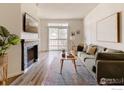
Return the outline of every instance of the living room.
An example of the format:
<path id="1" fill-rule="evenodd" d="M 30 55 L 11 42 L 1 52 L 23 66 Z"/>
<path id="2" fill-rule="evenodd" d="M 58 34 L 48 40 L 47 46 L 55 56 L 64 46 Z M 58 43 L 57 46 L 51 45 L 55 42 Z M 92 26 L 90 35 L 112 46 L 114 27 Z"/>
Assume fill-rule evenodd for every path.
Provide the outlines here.
<path id="1" fill-rule="evenodd" d="M 103 85 L 124 84 L 123 80 L 123 65 L 124 57 L 123 59 L 124 43 L 123 28 L 124 4 L 110 3 L 72 3 L 74 4 L 69 3 L 65 3 L 59 4 L 60 3 L 53 4 L 47 3 L 16 3 L 6 4 L 0 3 L 0 10 L 1 13 L 0 18 L 0 22 L 1 26 L 7 29 L 10 33 L 15 34 L 20 38 L 20 43 L 17 45 L 12 47 L 7 50 L 8 62 L 6 70 L 7 70 L 6 74 L 0 77 L 4 76 L 1 84 L 8 85 Z M 70 52 L 73 51 L 73 53 L 76 58 L 61 58 L 63 50 L 68 53 L 72 53 Z M 31 21 L 34 23 L 37 28 L 28 28 L 31 30 L 26 30 L 27 23 Z M 115 69 L 118 71 L 111 71 Z M 104 61 L 105 60 L 109 60 L 108 62 Z M 98 62 L 97 66 L 94 65 Z M 77 62 L 75 66 L 75 60 Z M 2 27 L 0 30 L 2 31 Z M 73 67 L 72 61 L 74 65 Z M 110 63 L 112 64 L 105 64 Z"/>

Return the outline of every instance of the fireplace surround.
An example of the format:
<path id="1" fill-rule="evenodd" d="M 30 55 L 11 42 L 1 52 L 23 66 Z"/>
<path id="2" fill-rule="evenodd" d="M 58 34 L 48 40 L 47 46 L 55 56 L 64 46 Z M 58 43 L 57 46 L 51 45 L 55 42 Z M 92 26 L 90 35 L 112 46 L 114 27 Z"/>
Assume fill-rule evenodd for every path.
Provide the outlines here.
<path id="1" fill-rule="evenodd" d="M 22 59 L 21 70 L 24 71 L 30 66 L 34 63 L 37 62 L 38 62 L 38 41 L 31 41 L 22 39 L 21 41 L 22 49 Z"/>

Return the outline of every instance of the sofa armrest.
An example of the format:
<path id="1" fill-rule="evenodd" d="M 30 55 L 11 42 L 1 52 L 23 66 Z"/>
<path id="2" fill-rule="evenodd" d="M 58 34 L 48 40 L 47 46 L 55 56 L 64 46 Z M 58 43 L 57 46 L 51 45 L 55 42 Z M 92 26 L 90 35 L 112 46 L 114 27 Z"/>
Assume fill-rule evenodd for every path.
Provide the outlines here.
<path id="1" fill-rule="evenodd" d="M 86 57 L 84 58 L 84 62 L 88 59 L 95 59 L 95 55 L 94 57 Z"/>
<path id="2" fill-rule="evenodd" d="M 98 53 L 96 56 L 96 60 L 121 60 L 119 61 L 124 60 L 124 53 Z"/>
<path id="3" fill-rule="evenodd" d="M 124 61 L 116 60 L 99 60 L 97 61 L 96 70 L 96 75 L 98 84 L 104 83 L 109 84 L 124 84 L 124 80 L 123 82 L 124 78 Z M 104 81 L 100 81 L 103 79 L 104 79 Z"/>

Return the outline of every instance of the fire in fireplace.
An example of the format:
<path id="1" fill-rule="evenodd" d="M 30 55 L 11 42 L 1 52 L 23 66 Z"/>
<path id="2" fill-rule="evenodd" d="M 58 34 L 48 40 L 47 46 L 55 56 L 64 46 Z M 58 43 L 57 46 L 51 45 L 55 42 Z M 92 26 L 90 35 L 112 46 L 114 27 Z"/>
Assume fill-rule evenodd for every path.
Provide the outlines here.
<path id="1" fill-rule="evenodd" d="M 28 41 L 22 40 L 22 69 L 23 71 L 27 68 L 34 63 L 38 61 L 38 42 L 36 41 Z"/>

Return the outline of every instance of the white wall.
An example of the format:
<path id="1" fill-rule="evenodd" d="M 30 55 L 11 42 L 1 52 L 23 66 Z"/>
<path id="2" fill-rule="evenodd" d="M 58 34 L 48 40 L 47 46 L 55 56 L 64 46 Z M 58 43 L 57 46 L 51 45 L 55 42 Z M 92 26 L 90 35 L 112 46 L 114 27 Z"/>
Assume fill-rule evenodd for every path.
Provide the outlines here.
<path id="1" fill-rule="evenodd" d="M 29 4 L 23 3 L 22 5 L 21 3 L 21 7 L 22 21 L 23 24 L 23 17 L 24 13 L 28 13 L 29 14 L 33 17 L 37 19 L 37 8 L 35 4 Z M 23 27 L 22 26 L 21 37 L 23 39 L 38 39 L 38 34 L 34 33 L 28 33 L 23 31 Z"/>
<path id="2" fill-rule="evenodd" d="M 40 36 L 41 34 L 41 50 L 44 51 L 48 50 L 48 23 L 68 23 L 69 25 L 69 35 L 70 33 L 70 32 L 74 32 L 78 30 L 81 32 L 80 35 L 76 35 L 75 38 L 76 36 L 74 43 L 75 41 L 76 46 L 77 45 L 83 41 L 83 22 L 82 21 L 84 20 L 80 19 L 41 19 L 41 31 L 40 29 L 41 33 Z M 69 43 L 68 45 L 70 45 L 70 40 Z"/>
<path id="3" fill-rule="evenodd" d="M 39 10 L 35 3 L 22 3 L 21 6 L 21 10 L 22 20 L 23 20 L 23 16 L 25 12 L 29 14 L 33 17 L 39 21 L 39 28 L 38 29 L 40 30 L 40 22 L 38 16 L 38 12 Z M 28 33 L 23 31 L 23 27 L 22 26 L 21 37 L 23 39 L 35 40 L 39 40 L 39 43 L 40 43 L 40 31 L 38 31 L 38 35 L 37 33 Z M 39 52 L 41 48 L 40 47 L 41 44 L 40 44 L 39 45 Z M 23 21 L 22 22 L 23 25 Z"/>
<path id="4" fill-rule="evenodd" d="M 25 39 L 34 39 L 32 40 L 36 39 L 38 40 L 40 36 L 38 36 L 38 34 L 27 33 L 23 32 L 23 15 L 26 11 L 28 13 L 37 19 L 38 19 L 37 12 L 38 10 L 35 4 L 0 4 L 0 25 L 2 25 L 6 27 L 10 32 L 16 34 L 20 36 L 20 38 Z M 8 77 L 11 77 L 19 74 L 22 73 L 21 70 L 21 44 L 14 46 L 8 50 Z M 40 34 L 40 31 L 39 32 Z"/>
<path id="5" fill-rule="evenodd" d="M 2 25 L 6 27 L 10 32 L 11 33 L 12 33 L 16 34 L 20 36 L 21 28 L 22 27 L 21 20 L 20 4 L 0 4 L 0 25 Z M 21 73 L 21 44 L 18 45 L 14 46 L 12 46 L 8 51 L 8 77 L 10 77 Z"/>
<path id="6" fill-rule="evenodd" d="M 84 19 L 84 25 L 85 37 L 85 41 L 88 43 L 92 43 L 103 46 L 114 49 L 124 50 L 124 4 L 99 4 L 96 8 L 87 15 Z M 120 33 L 121 38 L 121 42 L 119 43 L 114 43 L 102 42 L 98 42 L 96 39 L 96 22 L 99 20 L 111 15 L 112 14 L 116 13 L 117 12 L 121 12 L 121 35 Z"/>

